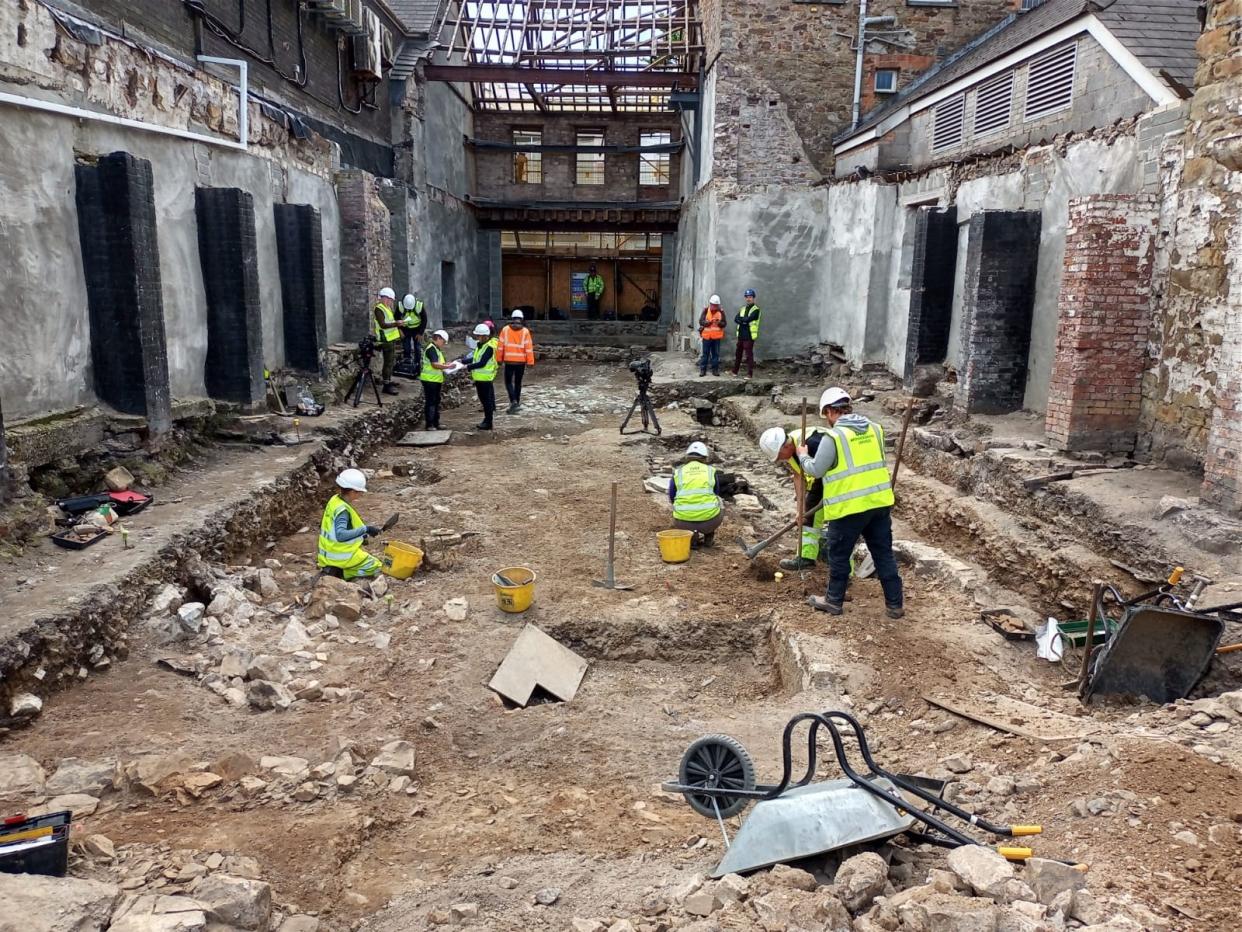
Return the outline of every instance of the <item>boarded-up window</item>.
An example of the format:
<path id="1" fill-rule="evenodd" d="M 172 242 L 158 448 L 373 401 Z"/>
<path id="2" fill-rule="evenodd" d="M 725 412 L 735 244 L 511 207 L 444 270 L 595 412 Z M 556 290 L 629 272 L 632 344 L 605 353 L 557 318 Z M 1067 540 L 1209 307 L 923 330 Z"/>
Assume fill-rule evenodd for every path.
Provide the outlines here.
<path id="1" fill-rule="evenodd" d="M 1032 61 L 1029 67 L 1025 113 L 1025 119 L 1029 121 L 1069 107 L 1073 100 L 1076 62 L 1077 44 L 1073 43 L 1057 49 Z"/>
<path id="2" fill-rule="evenodd" d="M 1010 71 L 981 86 L 977 91 L 974 121 L 974 137 L 980 137 L 1002 130 L 1010 125 L 1012 114 L 1014 72 Z"/>
<path id="3" fill-rule="evenodd" d="M 640 186 L 668 186 L 670 181 L 671 154 L 666 151 L 640 154 Z M 640 146 L 644 148 L 659 146 L 668 146 L 671 142 L 671 133 L 667 131 L 650 131 L 640 133 Z"/>
<path id="4" fill-rule="evenodd" d="M 965 99 L 964 95 L 958 95 L 937 105 L 934 112 L 932 135 L 932 151 L 939 151 L 959 145 L 963 138 L 964 105 Z"/>
<path id="5" fill-rule="evenodd" d="M 538 151 L 515 151 L 514 156 L 514 182 L 520 184 L 542 184 L 542 153 Z M 513 130 L 513 143 L 517 146 L 536 146 L 541 145 L 542 139 L 541 131 L 535 130 Z"/>
<path id="6" fill-rule="evenodd" d="M 576 185 L 603 185 L 605 181 L 605 156 L 603 152 L 578 152 L 576 159 Z M 605 138 L 603 131 L 595 130 L 579 131 L 576 138 L 578 147 L 603 147 Z"/>

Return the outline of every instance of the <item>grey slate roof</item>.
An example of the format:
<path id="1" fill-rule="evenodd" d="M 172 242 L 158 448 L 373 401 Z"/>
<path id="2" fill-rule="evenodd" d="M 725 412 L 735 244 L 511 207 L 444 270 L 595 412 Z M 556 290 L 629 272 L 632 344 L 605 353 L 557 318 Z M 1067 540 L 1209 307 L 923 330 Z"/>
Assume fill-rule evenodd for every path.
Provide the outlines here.
<path id="1" fill-rule="evenodd" d="M 443 0 L 382 0 L 402 25 L 409 35 L 427 35 L 434 28 L 443 4 Z"/>
<path id="2" fill-rule="evenodd" d="M 1196 0 L 1049 0 L 1031 11 L 1010 16 L 960 49 L 943 62 L 924 73 L 886 104 L 865 116 L 857 129 L 844 132 L 837 139 L 842 141 L 877 124 L 893 111 L 965 76 L 997 59 L 1086 14 L 1092 13 L 1148 68 L 1158 75 L 1163 68 L 1178 82 L 1192 88 L 1197 61 L 1195 42 L 1200 33 Z"/>

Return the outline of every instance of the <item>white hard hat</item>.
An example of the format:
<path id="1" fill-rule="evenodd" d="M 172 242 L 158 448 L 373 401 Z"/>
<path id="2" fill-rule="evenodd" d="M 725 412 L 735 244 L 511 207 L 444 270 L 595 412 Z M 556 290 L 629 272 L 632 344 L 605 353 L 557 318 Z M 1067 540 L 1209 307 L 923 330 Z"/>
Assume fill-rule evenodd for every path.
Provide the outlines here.
<path id="1" fill-rule="evenodd" d="M 512 312 L 511 317 L 513 319 L 517 319 L 519 320 L 524 319 L 524 313 L 520 309 L 516 309 Z"/>
<path id="2" fill-rule="evenodd" d="M 413 310 L 417 302 L 413 294 L 408 294 L 403 298 L 402 303 L 403 307 L 407 310 Z"/>
<path id="3" fill-rule="evenodd" d="M 396 296 L 392 288 L 386 287 L 380 290 L 379 295 L 380 298 L 386 298 L 395 300 Z"/>
<path id="4" fill-rule="evenodd" d="M 767 430 L 761 435 L 759 442 L 760 447 L 773 463 L 777 460 L 781 449 L 787 441 L 786 431 L 778 426 Z"/>
<path id="5" fill-rule="evenodd" d="M 719 295 L 713 294 L 709 300 L 709 304 L 714 305 L 719 305 L 721 302 Z"/>
<path id="6" fill-rule="evenodd" d="M 834 386 L 827 389 L 822 393 L 819 403 L 819 410 L 822 412 L 825 408 L 832 407 L 838 407 L 850 405 L 852 401 L 850 396 L 846 391 L 839 387 Z"/>
<path id="7" fill-rule="evenodd" d="M 699 456 L 705 459 L 710 456 L 710 452 L 707 446 L 703 442 L 697 441 L 690 444 L 686 452 L 685 456 Z"/>
<path id="8" fill-rule="evenodd" d="M 433 336 L 441 338 L 447 342 L 449 339 L 449 334 L 443 329 L 434 331 Z"/>
<path id="9" fill-rule="evenodd" d="M 360 469 L 350 468 L 341 472 L 336 479 L 336 484 L 343 489 L 349 489 L 363 492 L 367 491 L 365 474 Z"/>
<path id="10" fill-rule="evenodd" d="M 476 336 L 490 336 L 490 329 L 484 324 L 480 323 L 474 328 L 473 333 Z"/>

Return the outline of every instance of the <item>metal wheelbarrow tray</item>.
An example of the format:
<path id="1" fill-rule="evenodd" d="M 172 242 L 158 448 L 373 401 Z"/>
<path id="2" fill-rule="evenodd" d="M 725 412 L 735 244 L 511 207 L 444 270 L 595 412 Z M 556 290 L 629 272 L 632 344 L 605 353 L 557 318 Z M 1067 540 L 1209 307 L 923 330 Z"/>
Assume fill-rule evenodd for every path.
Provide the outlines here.
<path id="1" fill-rule="evenodd" d="M 709 735 L 696 740 L 683 755 L 677 780 L 663 784 L 663 790 L 682 794 L 694 810 L 719 822 L 728 850 L 713 876 L 745 872 L 909 833 L 924 841 L 947 847 L 981 843 L 945 822 L 938 810 L 996 836 L 1015 837 L 1040 834 L 1039 825 L 995 825 L 943 799 L 944 782 L 924 778 L 899 775 L 880 768 L 872 757 L 862 725 L 845 711 L 797 714 L 785 727 L 782 741 L 783 773 L 778 784 L 757 784 L 751 756 L 737 740 L 727 735 Z M 814 782 L 821 728 L 831 740 L 843 778 Z M 792 737 L 801 722 L 808 722 L 806 774 L 795 783 L 792 779 Z M 840 729 L 851 729 L 868 773 L 861 774 L 850 765 Z M 753 801 L 755 808 L 730 842 L 723 820 L 741 813 Z M 1020 861 L 1032 856 L 1029 848 L 1001 848 L 1001 855 Z"/>
<path id="2" fill-rule="evenodd" d="M 1123 694 L 1144 696 L 1160 704 L 1186 697 L 1208 670 L 1225 627 L 1224 621 L 1211 615 L 1174 610 L 1143 604 L 1128 607 L 1121 622 L 1106 644 L 1094 657 L 1084 696 L 1087 701 L 1096 694 Z"/>

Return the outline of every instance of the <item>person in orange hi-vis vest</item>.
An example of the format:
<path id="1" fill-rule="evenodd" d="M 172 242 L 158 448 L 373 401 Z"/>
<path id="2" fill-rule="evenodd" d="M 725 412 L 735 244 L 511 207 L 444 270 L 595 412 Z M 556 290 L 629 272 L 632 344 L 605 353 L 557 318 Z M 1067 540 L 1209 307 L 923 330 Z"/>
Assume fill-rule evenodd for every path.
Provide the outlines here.
<path id="1" fill-rule="evenodd" d="M 514 310 L 511 315 L 510 323 L 501 330 L 499 337 L 498 360 L 504 364 L 504 380 L 510 403 L 508 411 L 510 415 L 517 413 L 520 407 L 523 377 L 526 367 L 535 365 L 535 355 L 532 335 L 524 324 L 524 313 L 520 310 Z"/>
<path id="2" fill-rule="evenodd" d="M 709 365 L 714 376 L 720 376 L 720 347 L 724 337 L 724 313 L 720 305 L 719 295 L 712 295 L 707 306 L 701 314 L 698 326 L 702 343 L 702 353 L 699 365 L 701 378 L 705 376 Z"/>

